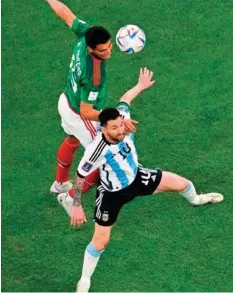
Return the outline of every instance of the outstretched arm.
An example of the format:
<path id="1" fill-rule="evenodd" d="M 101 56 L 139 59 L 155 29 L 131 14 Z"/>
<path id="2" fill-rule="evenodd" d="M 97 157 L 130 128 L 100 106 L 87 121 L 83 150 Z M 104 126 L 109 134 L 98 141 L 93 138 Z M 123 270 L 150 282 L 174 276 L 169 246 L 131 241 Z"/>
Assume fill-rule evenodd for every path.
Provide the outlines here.
<path id="1" fill-rule="evenodd" d="M 153 73 L 153 72 L 147 69 L 147 67 L 143 68 L 141 68 L 137 85 L 133 87 L 133 88 L 129 90 L 120 98 L 120 102 L 124 102 L 130 105 L 131 101 L 135 99 L 142 91 L 152 86 L 153 85 L 155 81 L 153 79 L 152 81 Z"/>
<path id="2" fill-rule="evenodd" d="M 71 28 L 73 23 L 76 18 L 76 15 L 64 4 L 57 0 L 46 0 L 58 17 L 59 17 Z"/>
<path id="3" fill-rule="evenodd" d="M 156 81 L 152 80 L 153 74 L 153 72 L 149 70 L 145 67 L 146 68 L 141 68 L 137 85 L 133 87 L 133 88 L 129 90 L 120 98 L 120 102 L 124 102 L 130 105 L 131 101 L 137 97 L 142 91 L 150 87 L 154 84 L 154 82 Z M 124 119 L 125 130 L 127 133 L 136 131 L 136 127 L 135 127 L 138 123 L 137 121 L 130 119 Z"/>

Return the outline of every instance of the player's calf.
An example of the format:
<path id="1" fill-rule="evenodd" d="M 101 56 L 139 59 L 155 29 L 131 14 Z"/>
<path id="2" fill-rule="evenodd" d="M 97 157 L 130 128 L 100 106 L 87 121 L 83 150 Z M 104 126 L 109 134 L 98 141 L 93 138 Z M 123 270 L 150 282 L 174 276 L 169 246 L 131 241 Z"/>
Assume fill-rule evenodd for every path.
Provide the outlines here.
<path id="1" fill-rule="evenodd" d="M 222 194 L 217 193 L 197 194 L 195 187 L 192 182 L 188 180 L 185 178 L 173 173 L 163 171 L 162 174 L 162 178 L 160 183 L 158 187 L 155 191 L 154 193 L 171 191 L 175 191 L 180 193 L 188 202 L 195 206 L 203 205 L 209 203 L 220 203 L 224 198 Z"/>
<path id="2" fill-rule="evenodd" d="M 67 136 L 61 145 L 58 151 L 57 157 L 58 163 L 57 167 L 56 180 L 58 182 L 65 182 L 69 180 L 69 173 L 73 159 L 75 151 L 76 151 L 80 144 L 80 142 L 75 138 L 71 136 Z"/>
<path id="3" fill-rule="evenodd" d="M 111 233 L 112 226 L 106 226 L 108 227 L 102 226 L 100 226 L 100 225 L 96 223 L 95 226 L 95 231 L 92 240 L 93 246 L 99 251 L 103 251 L 109 242 Z"/>

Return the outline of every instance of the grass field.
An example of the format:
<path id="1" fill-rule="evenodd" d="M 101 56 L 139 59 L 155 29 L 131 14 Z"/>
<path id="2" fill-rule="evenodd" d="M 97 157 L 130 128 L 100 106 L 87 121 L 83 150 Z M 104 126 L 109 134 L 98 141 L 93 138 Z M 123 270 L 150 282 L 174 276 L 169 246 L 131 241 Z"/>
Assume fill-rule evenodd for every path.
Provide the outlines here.
<path id="1" fill-rule="evenodd" d="M 114 106 L 120 95 L 135 84 L 140 66 L 147 66 L 155 72 L 156 85 L 140 96 L 132 106 L 132 116 L 140 122 L 137 132 L 137 146 L 141 163 L 148 167 L 158 167 L 178 173 L 193 180 L 199 192 L 217 191 L 224 194 L 225 200 L 221 205 L 193 208 L 178 194 L 161 194 L 157 196 L 137 199 L 123 209 L 113 232 L 111 242 L 102 257 L 93 278 L 91 292 L 224 292 L 233 291 L 233 193 L 232 189 L 233 169 L 233 138 L 232 134 L 233 118 L 233 71 L 232 46 L 233 8 L 232 1 L 221 0 L 136 1 L 96 1 L 66 0 L 66 4 L 82 19 L 108 27 L 114 37 L 118 29 L 126 23 L 135 23 L 143 28 L 147 37 L 147 45 L 141 53 L 131 56 L 123 55 L 116 47 L 108 66 L 109 87 L 108 105 Z M 84 197 L 84 207 L 89 221 L 79 230 L 71 228 L 67 216 L 48 191 L 55 175 L 56 153 L 63 136 L 57 109 L 58 97 L 64 87 L 75 36 L 53 13 L 44 1 L 30 1 L 2 0 L 2 292 L 72 292 L 81 273 L 83 253 L 93 234 L 92 218 L 94 202 L 94 190 Z M 76 160 L 77 164 L 83 152 L 80 148 Z"/>

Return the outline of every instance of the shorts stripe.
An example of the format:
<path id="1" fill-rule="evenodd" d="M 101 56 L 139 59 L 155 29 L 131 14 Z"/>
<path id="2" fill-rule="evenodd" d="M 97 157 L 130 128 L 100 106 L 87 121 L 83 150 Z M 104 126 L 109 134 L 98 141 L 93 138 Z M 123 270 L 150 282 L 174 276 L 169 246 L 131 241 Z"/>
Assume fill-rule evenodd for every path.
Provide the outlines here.
<path id="1" fill-rule="evenodd" d="M 87 123 L 88 124 L 89 124 L 91 130 L 92 128 L 92 130 L 96 135 L 96 130 L 93 125 L 91 121 L 86 119 L 85 119 Z"/>
<path id="2" fill-rule="evenodd" d="M 99 194 L 100 194 L 96 201 L 96 209 L 97 207 L 96 212 L 96 217 L 99 219 L 101 219 L 101 215 L 100 208 L 104 194 L 102 190 L 99 190 Z"/>
<path id="3" fill-rule="evenodd" d="M 86 122 L 89 120 L 84 119 L 80 114 L 80 117 L 82 120 L 86 128 L 90 133 L 91 134 L 91 138 L 94 139 L 95 135 L 95 131 L 94 133 L 93 131 L 90 127 L 90 125 Z"/>
<path id="4" fill-rule="evenodd" d="M 84 118 L 80 115 L 81 114 L 77 112 L 73 109 L 72 108 L 70 104 L 67 96 L 65 92 L 62 93 L 65 95 L 65 96 L 67 100 L 69 108 L 76 114 L 79 115 L 88 131 L 90 132 L 92 139 L 94 138 L 96 134 L 96 130 L 92 123 L 91 122 L 91 121 Z"/>

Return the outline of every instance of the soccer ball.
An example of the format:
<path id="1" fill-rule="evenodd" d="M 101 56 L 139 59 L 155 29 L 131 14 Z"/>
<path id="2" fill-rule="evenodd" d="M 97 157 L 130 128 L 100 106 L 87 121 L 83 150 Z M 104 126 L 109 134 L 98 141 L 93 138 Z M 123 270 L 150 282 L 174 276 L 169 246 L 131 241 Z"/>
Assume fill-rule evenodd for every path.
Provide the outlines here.
<path id="1" fill-rule="evenodd" d="M 144 48 L 146 41 L 145 33 L 144 33 L 142 29 L 135 25 L 130 25 L 130 24 L 123 27 L 117 32 L 116 37 L 116 42 L 120 50 L 128 54 L 136 53 L 140 51 Z"/>

